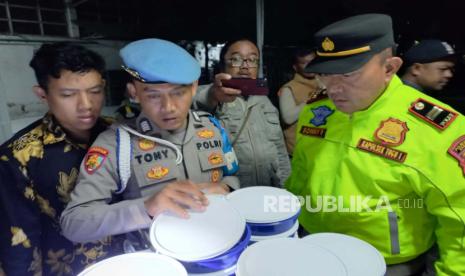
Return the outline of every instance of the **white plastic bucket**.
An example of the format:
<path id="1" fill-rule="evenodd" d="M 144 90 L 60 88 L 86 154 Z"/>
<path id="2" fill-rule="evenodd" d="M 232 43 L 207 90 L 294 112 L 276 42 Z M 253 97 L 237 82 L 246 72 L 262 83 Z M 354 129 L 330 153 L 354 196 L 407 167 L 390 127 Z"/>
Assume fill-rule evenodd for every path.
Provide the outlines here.
<path id="1" fill-rule="evenodd" d="M 344 264 L 350 276 L 381 276 L 385 275 L 386 269 L 386 264 L 384 258 L 377 249 L 370 244 L 360 239 L 348 235 L 336 233 L 317 233 L 315 234 L 311 234 L 301 239 L 301 241 L 309 244 L 310 245 L 318 245 L 323 247 L 334 253 Z"/>
<path id="2" fill-rule="evenodd" d="M 324 248 L 318 245 L 303 242 L 299 239 L 289 238 L 282 238 L 280 239 L 270 239 L 255 243 L 247 248 L 240 257 L 237 264 L 236 276 L 281 275 L 303 276 L 314 275 L 347 276 L 347 271 L 344 265 L 335 254 Z"/>
<path id="3" fill-rule="evenodd" d="M 104 275 L 119 276 L 135 275 L 142 276 L 152 276 L 156 275 L 171 276 L 187 276 L 187 272 L 180 262 L 170 257 L 148 252 L 138 252 L 134 253 L 125 254 L 112 257 L 99 262 L 89 267 L 77 275 L 80 276 L 100 276 Z"/>

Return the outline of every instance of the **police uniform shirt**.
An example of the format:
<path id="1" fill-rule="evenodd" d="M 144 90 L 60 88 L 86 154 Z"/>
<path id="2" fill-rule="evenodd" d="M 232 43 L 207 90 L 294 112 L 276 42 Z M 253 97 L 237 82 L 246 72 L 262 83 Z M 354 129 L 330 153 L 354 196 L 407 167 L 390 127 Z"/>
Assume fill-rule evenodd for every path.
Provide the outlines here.
<path id="1" fill-rule="evenodd" d="M 131 175 L 123 192 L 119 196 L 115 192 L 119 190 L 120 180 L 118 164 L 119 157 L 118 152 L 117 125 L 101 134 L 92 146 L 82 164 L 82 170 L 77 185 L 71 196 L 71 201 L 64 213 L 62 223 L 65 235 L 72 240 L 89 240 L 110 234 L 126 233 L 137 230 L 148 228 L 152 219 L 147 215 L 143 200 L 161 190 L 167 184 L 178 180 L 189 179 L 195 183 L 214 182 L 222 182 L 234 188 L 240 188 L 237 178 L 233 176 L 222 177 L 222 168 L 225 164 L 220 131 L 210 122 L 207 116 L 194 114 L 190 112 L 186 129 L 173 132 L 158 129 L 142 112 L 135 120 L 127 122 L 130 127 L 143 134 L 163 139 L 172 142 L 183 153 L 183 163 L 176 164 L 176 154 L 174 150 L 164 145 L 131 134 L 131 157 L 130 161 Z"/>
<path id="2" fill-rule="evenodd" d="M 88 145 L 76 143 L 62 131 L 51 115 L 46 115 L 43 119 L 36 121 L 15 135 L 0 147 L 0 258 L 3 268 L 7 275 L 75 275 L 92 263 L 120 252 L 110 252 L 110 246 L 114 241 L 109 237 L 92 243 L 84 244 L 73 243 L 62 236 L 59 221 L 60 214 L 69 200 L 69 194 L 74 187 L 78 174 L 79 166 L 86 152 Z M 99 120 L 92 131 L 94 137 L 108 126 L 107 122 Z"/>

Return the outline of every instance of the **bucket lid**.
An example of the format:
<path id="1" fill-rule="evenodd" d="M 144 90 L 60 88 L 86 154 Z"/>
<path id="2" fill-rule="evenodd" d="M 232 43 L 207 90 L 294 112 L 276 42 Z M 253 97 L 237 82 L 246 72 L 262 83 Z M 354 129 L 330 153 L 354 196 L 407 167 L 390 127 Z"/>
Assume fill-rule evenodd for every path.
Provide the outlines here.
<path id="1" fill-rule="evenodd" d="M 255 243 L 247 248 L 242 254 L 238 260 L 236 274 L 238 276 L 273 275 L 285 275 L 300 276 L 317 275 L 346 276 L 347 272 L 343 263 L 331 252 L 320 246 L 302 242 L 298 239 L 288 238 L 266 240 Z"/>
<path id="2" fill-rule="evenodd" d="M 187 276 L 187 272 L 180 262 L 169 257 L 154 253 L 144 252 L 135 252 L 137 253 L 132 253 L 115 256 L 104 260 L 93 265 L 78 274 L 78 276 L 99 276 L 103 275 L 122 276 L 130 275 L 149 276 L 157 275 L 170 276 Z"/>
<path id="3" fill-rule="evenodd" d="M 153 246 L 160 253 L 176 258 L 176 259 L 189 262 L 203 260 L 214 257 L 225 252 L 236 244 L 240 239 L 244 232 L 246 224 L 245 220 L 237 210 L 223 196 L 213 195 L 208 195 L 209 204 L 204 212 L 200 212 L 190 211 L 190 219 L 184 219 L 169 213 L 160 214 L 153 222 L 150 231 L 150 239 Z"/>
<path id="4" fill-rule="evenodd" d="M 283 238 L 290 237 L 296 234 L 297 231 L 299 226 L 299 222 L 297 220 L 292 227 L 292 228 L 287 231 L 284 232 L 276 235 L 262 236 L 251 236 L 250 240 L 255 242 L 270 239 Z"/>
<path id="5" fill-rule="evenodd" d="M 338 256 L 340 260 L 344 263 L 348 271 L 349 275 L 364 276 L 380 276 L 385 274 L 386 270 L 386 264 L 384 258 L 377 249 L 370 244 L 362 240 L 348 235 L 336 233 L 314 233 L 303 238 L 301 240 L 310 244 L 315 244 L 326 248 Z"/>
<path id="6" fill-rule="evenodd" d="M 268 223 L 286 220 L 298 214 L 300 210 L 300 201 L 296 196 L 284 189 L 264 186 L 254 186 L 237 190 L 227 195 L 226 197 L 244 216 L 247 222 L 256 223 Z"/>

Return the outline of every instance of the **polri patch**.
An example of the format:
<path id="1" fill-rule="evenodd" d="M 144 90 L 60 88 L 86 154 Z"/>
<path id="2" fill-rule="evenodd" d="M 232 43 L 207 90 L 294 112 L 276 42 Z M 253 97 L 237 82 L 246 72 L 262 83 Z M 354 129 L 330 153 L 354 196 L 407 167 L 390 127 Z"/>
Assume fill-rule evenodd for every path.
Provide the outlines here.
<path id="1" fill-rule="evenodd" d="M 310 126 L 302 126 L 300 130 L 300 132 L 302 135 L 309 136 L 315 136 L 325 138 L 326 128 L 309 127 Z"/>
<path id="2" fill-rule="evenodd" d="M 86 155 L 84 162 L 84 166 L 86 171 L 88 174 L 92 174 L 99 169 L 105 160 L 109 152 L 107 149 L 100 147 L 91 147 Z"/>
<path id="3" fill-rule="evenodd" d="M 316 108 L 312 108 L 311 110 L 314 115 L 314 116 L 310 121 L 310 123 L 317 127 L 323 125 L 327 124 L 326 120 L 330 115 L 334 113 L 334 110 L 331 109 L 327 106 L 320 106 Z"/>
<path id="4" fill-rule="evenodd" d="M 223 163 L 223 158 L 221 154 L 217 152 L 213 152 L 208 156 L 208 160 L 209 164 L 213 165 L 217 165 Z"/>
<path id="5" fill-rule="evenodd" d="M 154 149 L 156 144 L 155 143 L 155 142 L 149 140 L 144 138 L 140 138 L 138 142 L 138 145 L 140 149 L 144 151 L 148 151 Z"/>
<path id="6" fill-rule="evenodd" d="M 384 145 L 395 146 L 399 146 L 404 142 L 407 131 L 409 130 L 406 123 L 394 118 L 390 118 L 381 122 L 380 126 L 375 132 L 374 137 Z"/>
<path id="7" fill-rule="evenodd" d="M 147 172 L 146 176 L 150 179 L 157 179 L 155 180 L 161 179 L 166 176 L 169 172 L 169 169 L 165 167 L 161 166 L 154 166 Z"/>
<path id="8" fill-rule="evenodd" d="M 454 141 L 452 145 L 449 147 L 448 152 L 450 154 L 456 159 L 459 161 L 459 165 L 462 169 L 464 176 L 465 174 L 465 134 Z"/>
<path id="9" fill-rule="evenodd" d="M 214 131 L 208 129 L 204 129 L 202 130 L 201 130 L 197 132 L 197 136 L 201 138 L 208 139 L 214 137 Z"/>
<path id="10" fill-rule="evenodd" d="M 458 113 L 432 103 L 426 100 L 420 98 L 413 102 L 410 107 L 409 110 L 412 114 L 429 123 L 441 130 L 443 130 L 449 126 L 455 119 L 458 115 Z"/>
<path id="11" fill-rule="evenodd" d="M 362 138 L 363 139 L 360 139 L 358 143 L 357 148 L 362 150 L 368 152 L 375 154 L 382 157 L 390 159 L 397 162 L 403 163 L 407 157 L 407 153 L 397 150 L 388 147 Z"/>

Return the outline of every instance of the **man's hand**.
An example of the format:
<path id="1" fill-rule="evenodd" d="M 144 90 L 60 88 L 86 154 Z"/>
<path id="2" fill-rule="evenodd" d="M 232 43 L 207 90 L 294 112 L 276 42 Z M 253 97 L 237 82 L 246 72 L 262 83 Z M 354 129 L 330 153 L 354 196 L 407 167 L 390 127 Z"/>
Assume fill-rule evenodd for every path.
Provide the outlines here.
<path id="1" fill-rule="evenodd" d="M 229 193 L 231 191 L 230 190 L 229 186 L 223 183 L 199 183 L 201 184 L 197 184 L 205 194 L 220 194 L 224 195 Z"/>
<path id="2" fill-rule="evenodd" d="M 219 104 L 217 103 L 231 102 L 235 100 L 237 96 L 241 94 L 241 90 L 231 88 L 223 87 L 222 84 L 221 80 L 227 80 L 231 79 L 232 76 L 228 74 L 224 73 L 220 73 L 216 75 L 215 76 L 215 80 L 213 86 L 210 88 L 208 97 L 210 106 L 216 106 Z"/>
<path id="3" fill-rule="evenodd" d="M 192 209 L 198 211 L 204 211 L 208 204 L 208 200 L 202 191 L 202 186 L 194 183 L 188 180 L 184 180 L 182 181 L 177 181 L 166 186 L 160 191 L 149 198 L 144 202 L 145 208 L 150 216 L 155 217 L 161 213 L 166 211 L 170 211 L 184 218 L 188 218 L 189 216 L 187 209 Z"/>

